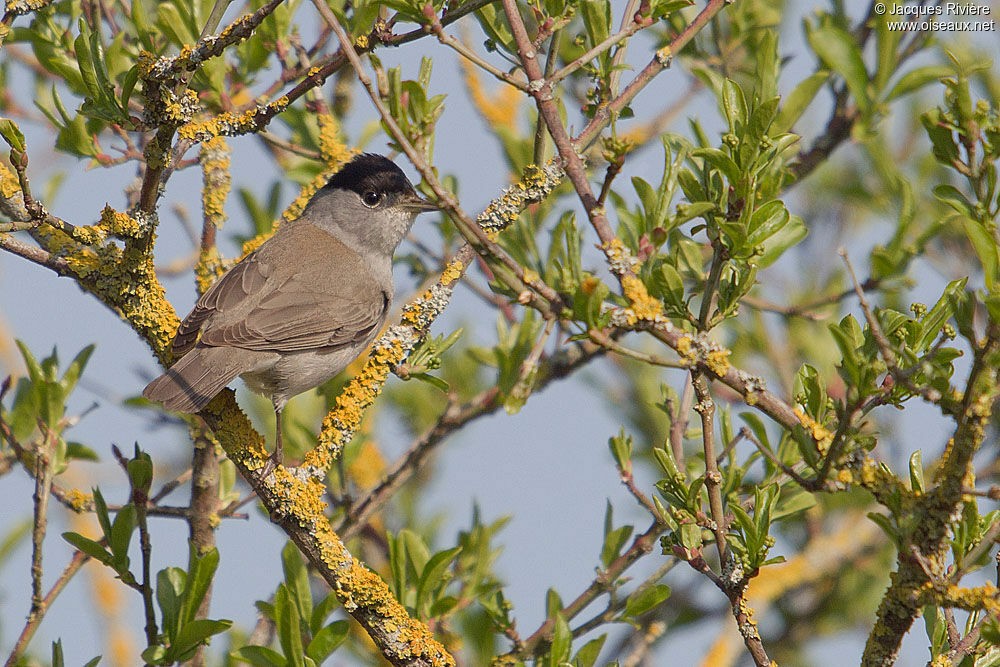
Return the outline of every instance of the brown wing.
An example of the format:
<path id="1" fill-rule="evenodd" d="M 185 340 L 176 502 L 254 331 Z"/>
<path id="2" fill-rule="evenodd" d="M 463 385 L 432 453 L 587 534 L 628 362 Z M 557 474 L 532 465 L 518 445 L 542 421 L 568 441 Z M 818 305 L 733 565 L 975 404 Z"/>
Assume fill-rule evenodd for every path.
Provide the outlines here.
<path id="1" fill-rule="evenodd" d="M 210 346 L 228 346 L 254 350 L 284 352 L 342 345 L 367 336 L 380 327 L 387 313 L 391 295 L 375 281 L 357 254 L 323 231 L 311 226 L 300 225 L 274 238 L 235 267 L 205 294 L 182 324 L 175 339 L 192 346 L 198 331 L 202 330 L 200 343 Z M 317 259 L 302 267 L 303 259 L 308 257 Z"/>
<path id="2" fill-rule="evenodd" d="M 172 349 L 176 357 L 183 356 L 196 344 L 199 332 L 209 317 L 218 312 L 237 309 L 249 297 L 262 288 L 271 272 L 271 268 L 267 263 L 260 261 L 258 253 L 254 252 L 247 256 L 225 274 L 205 292 L 188 315 L 181 323 L 172 342 Z"/>
<path id="3" fill-rule="evenodd" d="M 294 351 L 343 345 L 368 336 L 381 326 L 388 308 L 388 294 L 365 294 L 369 289 L 351 295 L 342 291 L 343 281 L 322 286 L 328 289 L 316 289 L 318 280 L 330 280 L 329 276 L 309 272 L 294 276 L 269 292 L 246 317 L 229 325 L 213 327 L 204 332 L 201 340 L 203 344 L 215 346 L 230 346 L 256 350 L 279 351 Z"/>

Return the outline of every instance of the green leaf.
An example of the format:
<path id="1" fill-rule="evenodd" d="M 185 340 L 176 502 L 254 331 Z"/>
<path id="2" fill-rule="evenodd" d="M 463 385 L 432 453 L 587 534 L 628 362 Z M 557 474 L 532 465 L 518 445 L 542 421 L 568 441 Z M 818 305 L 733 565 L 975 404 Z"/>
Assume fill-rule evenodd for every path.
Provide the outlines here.
<path id="1" fill-rule="evenodd" d="M 208 640 L 212 635 L 221 633 L 229 629 L 232 625 L 232 621 L 228 620 L 194 619 L 184 625 L 171 645 L 170 652 L 179 660 L 183 660 L 183 656 Z"/>
<path id="2" fill-rule="evenodd" d="M 953 68 L 943 65 L 929 65 L 909 71 L 900 78 L 885 97 L 887 102 L 915 91 L 933 81 L 938 80 L 951 74 Z"/>
<path id="3" fill-rule="evenodd" d="M 61 640 L 52 641 L 52 667 L 65 667 L 64 657 Z"/>
<path id="4" fill-rule="evenodd" d="M 181 568 L 171 567 L 158 571 L 157 580 L 156 598 L 161 611 L 162 621 L 162 629 L 167 638 L 172 641 L 178 633 L 183 596 L 186 584 L 187 575 Z"/>
<path id="5" fill-rule="evenodd" d="M 117 513 L 112 525 L 108 543 L 114 558 L 114 567 L 121 574 L 127 570 L 129 561 L 127 553 L 132 534 L 137 526 L 135 505 L 129 503 L 122 507 Z"/>
<path id="6" fill-rule="evenodd" d="M 349 631 L 349 624 L 345 619 L 328 624 L 316 633 L 306 649 L 306 655 L 319 665 L 347 638 Z"/>
<path id="7" fill-rule="evenodd" d="M 807 23 L 807 35 L 809 43 L 825 66 L 841 75 L 844 79 L 851 94 L 862 113 L 863 118 L 871 114 L 873 106 L 868 90 L 868 75 L 857 40 L 841 28 L 830 25 L 814 27 Z"/>
<path id="8" fill-rule="evenodd" d="M 606 534 L 601 553 L 601 562 L 606 569 L 619 555 L 622 548 L 633 532 L 633 526 L 627 525 L 612 530 Z"/>
<path id="9" fill-rule="evenodd" d="M 553 588 L 549 588 L 546 592 L 545 608 L 547 617 L 553 617 L 561 611 L 564 607 L 562 600 L 557 591 Z"/>
<path id="10" fill-rule="evenodd" d="M 951 185 L 944 184 L 934 187 L 932 191 L 935 197 L 940 201 L 948 205 L 957 212 L 973 219 L 976 218 L 974 206 L 968 200 L 958 189 Z"/>
<path id="11" fill-rule="evenodd" d="M 727 79 L 723 82 L 721 98 L 723 109 L 731 131 L 738 132 L 746 125 L 748 113 L 746 100 L 742 90 L 734 81 Z"/>
<path id="12" fill-rule="evenodd" d="M 438 553 L 429 559 L 420 575 L 417 593 L 417 599 L 416 606 L 418 610 L 423 608 L 424 604 L 430 600 L 430 596 L 443 580 L 451 563 L 462 550 L 461 545 Z"/>
<path id="13" fill-rule="evenodd" d="M 576 654 L 573 660 L 574 667 L 593 667 L 597 660 L 607 638 L 607 634 L 604 634 L 586 643 Z"/>
<path id="14" fill-rule="evenodd" d="M 748 225 L 746 243 L 751 249 L 765 242 L 782 229 L 790 221 L 790 215 L 788 211 L 780 200 L 772 200 L 760 206 L 751 214 Z"/>
<path id="15" fill-rule="evenodd" d="M 738 165 L 733 161 L 731 157 L 721 150 L 716 148 L 699 148 L 692 151 L 691 155 L 694 157 L 700 157 L 704 159 L 712 166 L 718 169 L 725 175 L 728 182 L 732 185 L 738 184 L 742 177 L 741 171 Z"/>
<path id="16" fill-rule="evenodd" d="M 198 556 L 195 546 L 189 540 L 189 563 L 181 610 L 181 626 L 193 620 L 205 597 L 210 586 L 219 562 L 219 553 L 217 548 L 213 547 L 202 555 Z"/>
<path id="17" fill-rule="evenodd" d="M 25 139 L 23 134 L 15 123 L 8 119 L 4 118 L 0 120 L 0 134 L 12 149 L 22 152 L 26 151 L 25 143 Z"/>
<path id="18" fill-rule="evenodd" d="M 913 346 L 914 350 L 919 353 L 926 351 L 938 337 L 943 326 L 955 313 L 956 304 L 960 302 L 967 284 L 968 278 L 962 278 L 951 282 L 947 285 L 938 301 L 930 309 L 921 320 L 921 332 L 920 337 Z"/>
<path id="19" fill-rule="evenodd" d="M 670 595 L 671 589 L 668 585 L 662 584 L 658 584 L 649 587 L 629 597 L 625 606 L 624 616 L 634 618 L 639 616 L 651 610 L 667 599 Z"/>
<path id="20" fill-rule="evenodd" d="M 922 457 L 921 450 L 916 450 L 911 456 L 909 460 L 909 469 L 911 488 L 912 491 L 923 493 L 924 489 L 924 483 Z"/>
<path id="21" fill-rule="evenodd" d="M 590 46 L 595 46 L 607 39 L 610 33 L 611 18 L 610 14 L 611 6 L 606 0 L 584 0 L 580 5 L 583 22 L 588 35 Z"/>
<path id="22" fill-rule="evenodd" d="M 305 656 L 304 649 L 302 645 L 302 634 L 297 606 L 291 597 L 287 588 L 284 584 L 280 584 L 275 596 L 275 619 L 279 640 L 284 654 L 291 665 L 301 665 Z"/>
<path id="23" fill-rule="evenodd" d="M 936 161 L 951 168 L 959 158 L 958 150 L 952 130 L 944 124 L 941 114 L 940 109 L 933 109 L 921 115 L 921 122 L 932 143 L 932 151 Z"/>
<path id="24" fill-rule="evenodd" d="M 282 548 L 281 557 L 285 583 L 293 600 L 298 608 L 300 618 L 305 619 L 311 618 L 313 610 L 313 604 L 308 573 L 297 547 L 290 541 Z"/>
<path id="25" fill-rule="evenodd" d="M 288 662 L 285 657 L 276 651 L 270 648 L 261 646 L 245 646 L 229 653 L 234 658 L 245 661 L 257 667 L 288 667 Z"/>
<path id="26" fill-rule="evenodd" d="M 791 129 L 814 99 L 823 85 L 830 78 L 830 72 L 826 70 L 821 70 L 800 81 L 784 100 L 772 126 L 772 132 L 776 134 L 784 133 Z"/>
<path id="27" fill-rule="evenodd" d="M 817 501 L 813 494 L 801 488 L 795 488 L 792 490 L 783 490 L 781 495 L 771 514 L 771 520 L 777 521 L 794 515 L 816 505 Z"/>
<path id="28" fill-rule="evenodd" d="M 67 443 L 66 458 L 70 459 L 90 461 L 99 461 L 99 456 L 95 451 L 79 442 L 71 441 Z"/>
<path id="29" fill-rule="evenodd" d="M 313 609 L 312 615 L 310 619 L 310 631 L 315 636 L 324 625 L 327 618 L 334 610 L 340 606 L 340 602 L 337 598 L 335 594 L 331 592 L 318 604 Z"/>
<path id="30" fill-rule="evenodd" d="M 552 643 L 550 648 L 548 665 L 551 667 L 558 667 L 568 659 L 570 655 L 572 636 L 570 629 L 566 620 L 560 612 L 555 617 L 555 622 Z"/>
<path id="31" fill-rule="evenodd" d="M 153 472 L 152 463 L 151 459 L 147 453 L 139 451 L 138 446 L 136 445 L 135 457 L 127 462 L 127 470 L 130 478 L 130 482 L 133 487 L 142 491 L 147 494 L 151 484 Z"/>
<path id="32" fill-rule="evenodd" d="M 74 50 L 79 71 L 87 93 L 87 97 L 91 99 L 99 99 L 100 91 L 92 60 L 92 55 L 90 50 L 89 35 L 89 30 L 83 18 L 80 18 L 79 23 L 81 32 L 74 41 Z"/>
<path id="33" fill-rule="evenodd" d="M 425 383 L 437 389 L 442 392 L 447 394 L 450 389 L 449 383 L 441 378 L 424 372 L 419 372 L 415 373 L 410 373 L 409 378 L 415 379 Z"/>
<path id="34" fill-rule="evenodd" d="M 765 253 L 754 260 L 760 268 L 765 268 L 776 261 L 790 248 L 804 240 L 808 234 L 809 230 L 802 218 L 796 215 L 791 215 L 788 219 L 787 223 L 771 236 L 765 246 Z"/>
<path id="35" fill-rule="evenodd" d="M 426 544 L 418 534 L 408 529 L 400 530 L 400 538 L 405 542 L 407 555 L 409 560 L 418 576 L 423 572 L 431 556 L 430 552 Z"/>
<path id="36" fill-rule="evenodd" d="M 124 78 L 122 85 L 121 107 L 125 115 L 128 116 L 128 106 L 134 89 L 139 77 L 138 64 L 129 69 Z"/>
<path id="37" fill-rule="evenodd" d="M 957 216 L 961 221 L 963 228 L 983 266 L 984 277 L 987 288 L 990 292 L 995 292 L 1000 281 L 1000 275 L 998 271 L 1000 267 L 1000 253 L 998 253 L 998 246 L 995 238 L 981 223 L 966 216 Z"/>
<path id="38" fill-rule="evenodd" d="M 111 554 L 97 542 L 77 533 L 63 533 L 63 539 L 71 544 L 78 549 L 92 558 L 101 562 L 107 565 L 111 565 Z"/>

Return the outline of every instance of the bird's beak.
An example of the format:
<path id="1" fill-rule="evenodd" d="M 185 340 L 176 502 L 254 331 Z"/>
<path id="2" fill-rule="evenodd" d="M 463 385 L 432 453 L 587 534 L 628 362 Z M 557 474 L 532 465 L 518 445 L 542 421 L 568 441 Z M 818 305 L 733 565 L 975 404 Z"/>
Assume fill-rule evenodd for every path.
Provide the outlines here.
<path id="1" fill-rule="evenodd" d="M 439 206 L 432 202 L 419 196 L 415 192 L 399 202 L 405 208 L 419 212 L 435 210 L 439 210 Z"/>

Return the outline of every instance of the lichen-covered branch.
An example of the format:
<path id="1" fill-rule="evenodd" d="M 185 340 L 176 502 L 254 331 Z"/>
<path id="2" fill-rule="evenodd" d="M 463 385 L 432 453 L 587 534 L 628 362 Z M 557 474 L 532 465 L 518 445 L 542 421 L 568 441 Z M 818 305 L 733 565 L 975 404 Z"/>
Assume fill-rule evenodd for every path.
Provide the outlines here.
<path id="1" fill-rule="evenodd" d="M 878 608 L 877 621 L 868 638 L 862 660 L 865 666 L 889 665 L 894 663 L 901 640 L 925 604 L 967 607 L 964 603 L 959 605 L 952 594 L 953 584 L 940 588 L 946 580 L 949 526 L 953 518 L 960 512 L 963 501 L 963 485 L 970 472 L 972 458 L 983 442 L 995 402 L 1000 394 L 1000 366 L 998 356 L 1000 345 L 1000 327 L 992 322 L 988 327 L 986 340 L 975 352 L 974 362 L 968 378 L 954 434 L 950 440 L 935 478 L 936 486 L 923 495 L 913 498 L 908 525 L 914 526 L 912 533 L 906 536 L 906 542 L 921 558 L 915 558 L 907 548 L 900 549 L 897 560 L 897 571 L 891 575 L 891 582 Z M 994 599 L 996 595 L 994 588 L 985 598 Z M 923 564 L 931 571 L 926 573 Z"/>

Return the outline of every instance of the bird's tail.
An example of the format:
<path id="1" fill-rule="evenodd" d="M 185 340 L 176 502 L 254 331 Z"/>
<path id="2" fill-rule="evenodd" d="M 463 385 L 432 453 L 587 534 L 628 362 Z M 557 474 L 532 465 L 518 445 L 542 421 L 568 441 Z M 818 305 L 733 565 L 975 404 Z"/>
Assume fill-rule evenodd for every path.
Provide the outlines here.
<path id="1" fill-rule="evenodd" d="M 162 402 L 166 410 L 188 413 L 198 412 L 238 375 L 246 371 L 237 350 L 225 347 L 209 347 L 200 345 L 183 357 L 162 375 L 147 385 L 143 391 L 143 396 L 149 400 Z"/>

